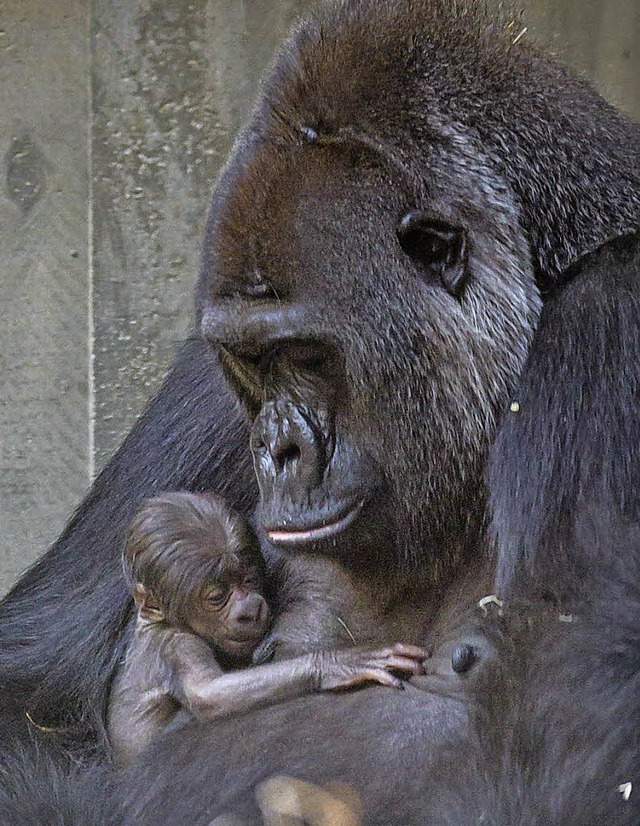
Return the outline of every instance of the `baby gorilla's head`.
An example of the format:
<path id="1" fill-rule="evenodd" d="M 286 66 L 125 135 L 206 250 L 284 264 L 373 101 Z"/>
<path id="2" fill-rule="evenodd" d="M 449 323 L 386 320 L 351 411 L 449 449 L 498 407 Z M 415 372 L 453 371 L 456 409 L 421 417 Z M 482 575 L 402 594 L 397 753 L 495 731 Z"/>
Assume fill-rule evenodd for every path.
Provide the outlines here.
<path id="1" fill-rule="evenodd" d="M 133 586 L 134 596 L 140 615 L 148 620 L 164 622 L 194 633 L 211 643 L 218 653 L 235 663 L 249 661 L 253 652 L 266 633 L 271 614 L 264 596 L 265 567 L 256 536 L 246 519 L 229 509 L 222 499 L 212 494 L 175 492 L 163 494 L 145 501 L 132 522 L 123 557 L 125 570 Z"/>

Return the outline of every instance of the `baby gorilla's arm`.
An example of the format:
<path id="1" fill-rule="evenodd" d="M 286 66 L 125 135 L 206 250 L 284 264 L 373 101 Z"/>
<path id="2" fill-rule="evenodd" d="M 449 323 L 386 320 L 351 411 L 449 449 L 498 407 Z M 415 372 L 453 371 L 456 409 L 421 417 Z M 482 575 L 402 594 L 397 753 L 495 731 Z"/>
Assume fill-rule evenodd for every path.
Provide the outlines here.
<path id="1" fill-rule="evenodd" d="M 264 706 L 275 704 L 316 692 L 346 689 L 372 682 L 396 688 L 402 688 L 402 682 L 393 672 L 411 675 L 424 673 L 423 662 L 429 654 L 422 648 L 400 644 L 376 649 L 352 649 L 330 652 L 319 652 L 301 656 L 291 660 L 258 666 L 229 673 L 214 675 L 204 662 L 194 662 L 189 655 L 188 646 L 175 651 L 178 678 L 175 692 L 187 710 L 200 720 L 207 721 Z"/>

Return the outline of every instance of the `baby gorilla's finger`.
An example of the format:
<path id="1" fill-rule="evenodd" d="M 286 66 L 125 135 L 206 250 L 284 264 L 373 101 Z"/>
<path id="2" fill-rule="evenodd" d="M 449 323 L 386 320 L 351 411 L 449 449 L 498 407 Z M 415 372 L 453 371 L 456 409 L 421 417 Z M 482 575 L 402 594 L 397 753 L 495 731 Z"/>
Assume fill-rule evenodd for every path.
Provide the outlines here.
<path id="1" fill-rule="evenodd" d="M 403 682 L 388 671 L 383 667 L 373 667 L 365 670 L 361 674 L 362 681 L 379 683 L 381 685 L 397 689 L 403 689 Z"/>
<path id="2" fill-rule="evenodd" d="M 272 635 L 269 635 L 263 640 L 253 653 L 252 660 L 253 665 L 259 665 L 272 661 L 279 644 L 278 638 Z"/>
<path id="3" fill-rule="evenodd" d="M 393 653 L 418 660 L 424 660 L 430 657 L 429 651 L 419 646 L 400 643 L 396 643 L 393 647 Z"/>
<path id="4" fill-rule="evenodd" d="M 376 666 L 381 666 L 388 669 L 406 672 L 413 674 L 419 674 L 424 673 L 424 667 L 421 661 L 416 660 L 392 654 L 380 662 L 376 662 Z"/>

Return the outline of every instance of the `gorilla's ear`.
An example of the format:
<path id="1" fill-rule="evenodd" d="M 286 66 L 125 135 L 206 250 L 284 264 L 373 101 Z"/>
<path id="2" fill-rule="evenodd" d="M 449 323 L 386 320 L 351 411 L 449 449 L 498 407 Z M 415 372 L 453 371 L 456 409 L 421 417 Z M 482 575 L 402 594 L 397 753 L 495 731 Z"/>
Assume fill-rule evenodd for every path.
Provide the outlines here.
<path id="1" fill-rule="evenodd" d="M 141 617 L 152 622 L 159 622 L 164 620 L 164 615 L 158 601 L 151 592 L 141 583 L 136 583 L 133 596 L 136 609 Z"/>
<path id="2" fill-rule="evenodd" d="M 467 270 L 467 250 L 466 235 L 463 229 L 434 218 L 418 210 L 408 212 L 401 220 L 397 232 L 400 245 L 403 251 L 415 262 L 426 277 L 440 280 L 443 286 L 457 299 L 461 296 L 466 282 Z"/>
<path id="3" fill-rule="evenodd" d="M 627 522 L 640 521 L 640 234 L 617 238 L 582 259 L 566 273 L 565 286 L 547 298 L 525 368 L 492 449 L 489 470 L 492 533 L 499 554 L 497 587 L 502 596 L 518 586 L 526 587 L 532 576 L 545 592 L 570 600 L 569 583 L 578 582 L 588 591 L 598 559 L 586 559 L 585 543 L 576 538 L 576 517 L 587 510 L 598 509 Z"/>

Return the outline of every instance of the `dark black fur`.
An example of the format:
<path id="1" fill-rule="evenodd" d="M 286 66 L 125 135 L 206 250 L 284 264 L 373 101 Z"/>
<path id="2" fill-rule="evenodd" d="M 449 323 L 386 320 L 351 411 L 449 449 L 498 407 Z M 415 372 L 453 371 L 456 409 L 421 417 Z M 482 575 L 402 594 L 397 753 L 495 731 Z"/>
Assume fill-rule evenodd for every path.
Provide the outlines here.
<path id="1" fill-rule="evenodd" d="M 566 273 L 572 282 L 547 298 L 520 387 L 513 393 L 519 409 L 508 413 L 494 445 L 490 474 L 494 533 L 501 553 L 498 576 L 500 592 L 510 587 L 515 573 L 521 574 L 520 588 L 531 587 L 540 594 L 566 600 L 565 610 L 570 611 L 572 601 L 585 599 L 584 585 L 591 587 L 590 571 L 598 559 L 584 552 L 586 547 L 598 555 L 598 547 L 580 545 L 575 553 L 574 516 L 592 502 L 607 503 L 628 520 L 640 520 L 640 419 L 637 412 L 640 395 L 640 238 L 636 235 L 621 238 L 580 260 Z"/>
<path id="2" fill-rule="evenodd" d="M 455 632 L 455 618 L 481 595 L 487 552 L 481 529 L 491 518 L 483 478 L 500 413 L 519 400 L 522 414 L 512 414 L 494 445 L 489 487 L 500 554 L 501 586 L 573 598 L 573 608 L 590 611 L 575 586 L 585 562 L 608 545 L 575 541 L 575 484 L 617 516 L 637 519 L 638 425 L 632 413 L 637 398 L 637 240 L 620 243 L 574 271 L 577 259 L 615 236 L 636 230 L 640 220 L 640 132 L 587 86 L 521 41 L 513 46 L 514 30 L 442 0 L 361 0 L 322 10 L 314 22 L 304 23 L 282 53 L 214 197 L 199 292 L 201 306 L 218 307 L 223 295 L 250 301 L 256 262 L 276 288 L 284 310 L 301 289 L 319 289 L 316 310 L 326 302 L 342 322 L 336 331 L 353 397 L 366 404 L 347 422 L 383 465 L 389 512 L 384 512 L 386 577 L 401 572 L 421 583 L 426 600 L 438 596 L 433 642 Z M 583 637 L 571 626 L 558 657 L 548 657 L 557 632 L 508 633 L 501 649 L 512 695 L 522 699 L 503 712 L 514 724 L 497 729 L 491 708 L 485 717 L 468 712 L 473 692 L 454 692 L 453 698 L 417 689 L 395 694 L 378 688 L 343 698 L 310 698 L 162 744 L 161 761 L 139 769 L 121 791 L 132 821 L 209 823 L 215 812 L 239 807 L 250 813 L 252 784 L 276 770 L 321 780 L 342 775 L 359 787 L 368 806 L 368 823 L 424 823 L 430 804 L 425 792 L 441 776 L 443 821 L 464 823 L 467 813 L 485 809 L 501 824 L 546 822 L 536 814 L 549 784 L 547 765 L 566 787 L 555 787 L 548 821 L 573 824 L 573 810 L 601 814 L 600 822 L 618 822 L 620 798 L 595 782 L 582 787 L 573 767 L 578 762 L 593 761 L 590 772 L 608 776 L 614 759 L 637 762 L 637 589 L 623 603 L 616 598 L 608 623 L 595 612 Z M 64 728 L 76 743 L 86 737 L 100 741 L 110 677 L 121 651 L 126 595 L 117 565 L 125 525 L 142 498 L 167 488 L 216 489 L 245 513 L 255 500 L 244 420 L 200 341 L 189 343 L 159 395 L 98 482 L 58 544 L 0 606 L 0 687 L 4 730 L 25 729 L 25 709 L 37 723 Z M 404 211 L 416 208 L 435 212 L 469 231 L 470 247 L 466 293 L 460 303 L 477 298 L 474 327 L 438 285 L 411 280 L 411 264 L 400 257 L 395 232 Z M 448 794 L 456 780 L 445 762 L 450 745 L 457 767 L 479 745 L 488 756 L 489 781 L 468 780 L 474 792 L 459 821 L 457 802 Z M 318 208 L 296 216 L 310 224 L 302 248 L 291 243 L 291 192 L 300 181 L 315 181 Z M 602 702 L 602 716 L 593 730 L 575 709 L 574 695 L 586 710 Z M 530 588 L 518 564 L 524 558 L 536 578 Z M 228 324 L 222 340 L 241 339 L 240 327 Z M 159 772 L 166 772 L 166 797 L 155 792 Z M 516 720 L 532 733 L 521 749 Z M 431 382 L 437 391 L 431 405 L 423 397 Z M 547 301 L 538 327 L 539 290 Z M 555 293 L 568 278 L 575 280 L 565 294 Z"/>
<path id="3" fill-rule="evenodd" d="M 69 763 L 68 752 L 63 753 L 49 743 L 43 748 L 27 737 L 21 744 L 3 743 L 3 753 L 0 757 L 0 825 L 5 826 L 101 826 L 107 822 L 110 771 L 103 766 Z"/>
<path id="4" fill-rule="evenodd" d="M 430 776 L 422 822 L 442 826 L 558 824 L 562 826 L 598 826 L 605 823 L 633 826 L 640 821 L 640 796 L 636 795 L 638 776 L 638 742 L 631 734 L 640 723 L 640 530 L 638 524 L 628 523 L 602 508 L 584 505 L 575 524 L 572 551 L 592 561 L 586 583 L 589 593 L 578 614 L 567 615 L 526 602 L 500 620 L 493 617 L 484 628 L 498 650 L 499 667 L 488 672 L 474 690 L 474 738 L 449 751 Z M 629 799 L 625 800 L 619 788 L 630 781 L 634 785 Z"/>

